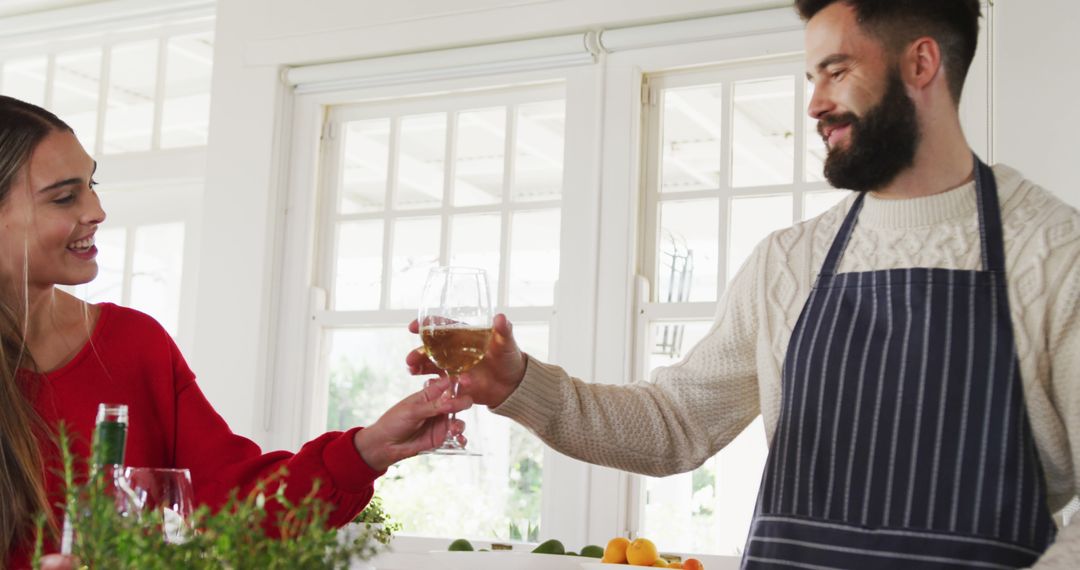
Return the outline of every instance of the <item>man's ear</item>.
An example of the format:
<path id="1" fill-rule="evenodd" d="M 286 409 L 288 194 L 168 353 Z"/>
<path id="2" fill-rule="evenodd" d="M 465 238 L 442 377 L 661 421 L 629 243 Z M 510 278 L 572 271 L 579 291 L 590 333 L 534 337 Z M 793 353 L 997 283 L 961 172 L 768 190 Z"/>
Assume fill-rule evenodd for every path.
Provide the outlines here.
<path id="1" fill-rule="evenodd" d="M 900 64 L 902 77 L 905 83 L 914 89 L 921 90 L 925 88 L 943 73 L 940 47 L 937 41 L 931 37 L 920 37 L 910 44 L 902 55 Z"/>

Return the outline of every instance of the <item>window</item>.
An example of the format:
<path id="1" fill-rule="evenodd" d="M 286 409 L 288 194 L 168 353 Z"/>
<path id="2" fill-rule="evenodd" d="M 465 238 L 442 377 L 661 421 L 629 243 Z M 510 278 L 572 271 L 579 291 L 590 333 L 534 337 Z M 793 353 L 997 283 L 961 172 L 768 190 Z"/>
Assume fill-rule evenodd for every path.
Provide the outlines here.
<path id="1" fill-rule="evenodd" d="M 638 326 L 640 366 L 647 372 L 676 362 L 709 331 L 717 302 L 727 283 L 762 239 L 772 232 L 823 212 L 847 194 L 829 189 L 821 174 L 824 151 L 812 120 L 804 120 L 807 95 L 801 59 L 656 74 L 648 77 L 645 190 L 643 196 L 645 219 L 641 270 L 651 285 L 651 295 L 641 308 Z M 662 478 L 643 478 L 641 523 L 638 533 L 671 550 L 731 555 L 742 548 L 748 531 L 767 450 L 761 417 L 720 453 L 693 472 Z"/>
<path id="2" fill-rule="evenodd" d="M 37 47 L 11 48 L 0 62 L 0 92 L 46 107 L 70 125 L 88 153 L 98 159 L 98 191 L 108 218 L 97 233 L 99 275 L 93 282 L 69 290 L 91 302 L 109 301 L 139 309 L 156 318 L 184 346 L 188 344 L 183 280 L 194 260 L 185 247 L 193 237 L 194 221 L 199 217 L 204 149 L 207 140 L 213 44 L 212 21 L 165 26 L 137 26 L 130 23 L 109 25 L 110 34 L 69 41 L 58 37 L 46 54 L 34 53 Z"/>
<path id="3" fill-rule="evenodd" d="M 212 63 L 213 39 L 211 32 L 187 26 L 152 35 L 136 32 L 120 35 L 117 41 L 63 48 L 44 55 L 37 54 L 0 60 L 0 89 L 6 94 L 48 108 L 70 124 L 88 152 L 95 156 L 191 146 L 206 145 Z"/>
<path id="4" fill-rule="evenodd" d="M 530 353 L 546 360 L 559 271 L 566 105 L 562 83 L 392 102 L 334 106 L 330 111 L 323 147 L 318 283 L 328 293 L 325 309 L 315 311 L 316 333 L 321 345 L 316 385 L 326 392 L 324 429 L 343 429 L 371 423 L 395 402 L 418 389 L 422 381 L 405 373 L 402 358 L 420 342 L 404 328 L 415 317 L 421 289 L 429 267 L 450 264 L 485 268 L 496 308 L 513 320 L 519 343 Z M 478 457 L 423 456 L 398 464 L 377 483 L 377 489 L 405 525 L 404 534 L 445 537 L 451 528 L 456 536 L 508 539 L 539 525 L 544 446 L 523 428 L 482 408 L 464 413 L 470 445 L 482 454 Z"/>
<path id="5" fill-rule="evenodd" d="M 174 338 L 179 336 L 180 330 L 187 222 L 198 213 L 198 201 L 191 198 L 197 189 L 167 186 L 132 191 L 112 189 L 107 184 L 99 188 L 99 195 L 108 217 L 96 234 L 99 273 L 93 281 L 73 288 L 74 295 L 91 302 L 110 302 L 136 308 L 154 317 Z"/>

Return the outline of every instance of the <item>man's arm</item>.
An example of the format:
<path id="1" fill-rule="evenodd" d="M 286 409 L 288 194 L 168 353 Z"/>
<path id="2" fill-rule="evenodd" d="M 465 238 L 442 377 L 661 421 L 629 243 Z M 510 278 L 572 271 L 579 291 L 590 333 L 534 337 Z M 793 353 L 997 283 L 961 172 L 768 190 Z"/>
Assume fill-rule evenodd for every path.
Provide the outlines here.
<path id="1" fill-rule="evenodd" d="M 652 381 L 623 385 L 592 384 L 572 377 L 558 367 L 529 358 L 521 381 L 507 398 L 493 406 L 494 412 L 511 418 L 526 426 L 554 449 L 584 461 L 655 476 L 684 472 L 695 469 L 733 439 L 759 414 L 756 349 L 759 328 L 760 278 L 759 267 L 767 245 L 764 241 L 744 265 L 719 303 L 716 319 L 708 335 L 678 364 L 657 370 Z"/>
<path id="2" fill-rule="evenodd" d="M 1060 287 L 1056 302 L 1050 305 L 1049 326 L 1050 341 L 1048 345 L 1051 370 L 1052 396 L 1059 415 L 1064 424 L 1071 456 L 1073 493 L 1080 496 L 1080 395 L 1080 259 L 1074 259 L 1069 263 L 1071 267 Z M 1032 568 L 1036 570 L 1074 570 L 1080 567 L 1080 516 L 1074 516 L 1070 524 L 1060 530 L 1056 541 Z"/>

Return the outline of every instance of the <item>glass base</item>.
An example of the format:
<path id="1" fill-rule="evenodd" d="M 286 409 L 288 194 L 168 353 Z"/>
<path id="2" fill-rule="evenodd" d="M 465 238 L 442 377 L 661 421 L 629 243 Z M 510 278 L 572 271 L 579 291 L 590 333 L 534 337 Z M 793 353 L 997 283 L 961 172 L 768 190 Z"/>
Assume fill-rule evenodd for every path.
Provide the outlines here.
<path id="1" fill-rule="evenodd" d="M 479 452 L 464 448 L 443 448 L 441 447 L 430 450 L 420 452 L 419 455 L 444 455 L 467 456 L 478 457 L 483 455 Z"/>
<path id="2" fill-rule="evenodd" d="M 429 450 L 421 452 L 421 454 L 445 455 L 481 456 L 481 453 L 467 448 L 465 444 L 458 440 L 454 435 L 449 435 L 439 447 Z"/>

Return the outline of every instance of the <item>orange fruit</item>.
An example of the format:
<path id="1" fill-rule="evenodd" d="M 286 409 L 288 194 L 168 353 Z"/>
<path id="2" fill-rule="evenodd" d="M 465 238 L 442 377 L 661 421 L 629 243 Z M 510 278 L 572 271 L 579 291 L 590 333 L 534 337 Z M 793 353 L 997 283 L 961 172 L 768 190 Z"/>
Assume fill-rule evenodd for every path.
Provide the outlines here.
<path id="1" fill-rule="evenodd" d="M 683 566 L 681 567 L 685 570 L 703 570 L 704 568 L 703 564 L 698 560 L 694 558 L 689 558 L 683 562 Z"/>
<path id="2" fill-rule="evenodd" d="M 677 569 L 682 570 L 683 568 L 683 564 L 680 560 L 679 562 L 670 562 L 668 568 L 671 569 Z"/>
<path id="3" fill-rule="evenodd" d="M 629 564 L 637 566 L 651 566 L 658 560 L 658 550 L 653 542 L 644 538 L 638 538 L 631 543 L 627 548 L 626 553 L 626 558 Z"/>
<path id="4" fill-rule="evenodd" d="M 617 564 L 623 564 L 627 563 L 627 550 L 631 543 L 626 537 L 616 537 L 609 541 L 605 549 L 601 562 Z"/>

